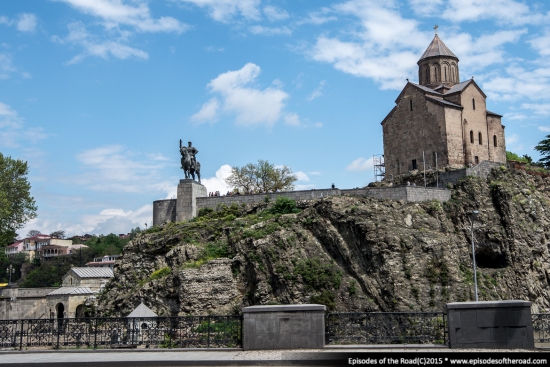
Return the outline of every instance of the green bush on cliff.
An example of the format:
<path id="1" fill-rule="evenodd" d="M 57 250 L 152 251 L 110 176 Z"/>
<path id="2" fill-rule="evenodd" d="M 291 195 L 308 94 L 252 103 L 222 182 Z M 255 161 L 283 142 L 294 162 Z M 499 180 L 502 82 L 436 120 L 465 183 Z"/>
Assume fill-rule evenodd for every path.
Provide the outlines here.
<path id="1" fill-rule="evenodd" d="M 304 282 L 307 288 L 316 290 L 331 289 L 331 288 L 338 289 L 341 284 L 342 273 L 335 264 L 325 261 L 318 257 L 312 257 L 314 258 L 297 261 L 294 270 L 294 274 L 301 275 Z"/>
<path id="2" fill-rule="evenodd" d="M 229 250 L 227 243 L 221 242 L 217 242 L 215 243 L 207 243 L 204 247 L 199 259 L 185 263 L 182 267 L 185 268 L 195 268 L 199 267 L 205 263 L 214 259 L 220 258 L 231 257 L 232 255 Z"/>
<path id="3" fill-rule="evenodd" d="M 274 202 L 273 207 L 269 209 L 269 212 L 273 214 L 287 214 L 296 213 L 300 212 L 300 208 L 299 210 L 296 205 L 296 201 L 286 197 L 280 197 Z"/>
<path id="4" fill-rule="evenodd" d="M 170 274 L 171 270 L 169 266 L 166 266 L 157 270 L 152 273 L 150 279 L 152 280 L 159 279 L 169 274 Z"/>

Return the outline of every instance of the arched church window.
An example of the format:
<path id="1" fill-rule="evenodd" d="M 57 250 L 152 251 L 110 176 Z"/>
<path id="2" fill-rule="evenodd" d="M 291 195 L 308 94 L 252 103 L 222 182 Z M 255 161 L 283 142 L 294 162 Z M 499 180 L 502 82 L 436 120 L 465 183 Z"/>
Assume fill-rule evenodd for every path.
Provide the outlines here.
<path id="1" fill-rule="evenodd" d="M 424 84 L 429 84 L 430 75 L 429 70 L 428 66 L 427 68 L 426 66 L 424 73 Z"/>
<path id="2" fill-rule="evenodd" d="M 497 138 L 495 134 L 493 137 L 494 148 L 495 147 L 499 146 L 497 144 Z"/>
<path id="3" fill-rule="evenodd" d="M 482 133 L 480 132 L 479 131 L 478 136 L 479 145 L 482 145 Z"/>
<path id="4" fill-rule="evenodd" d="M 474 142 L 474 135 L 473 131 L 470 131 L 470 140 L 473 145 Z"/>
<path id="5" fill-rule="evenodd" d="M 413 109 L 413 104 L 412 100 L 409 100 L 410 104 L 409 102 L 410 107 L 410 111 L 414 110 Z"/>
<path id="6" fill-rule="evenodd" d="M 477 109 L 475 107 L 475 100 L 476 99 L 472 98 L 472 102 L 473 110 Z"/>

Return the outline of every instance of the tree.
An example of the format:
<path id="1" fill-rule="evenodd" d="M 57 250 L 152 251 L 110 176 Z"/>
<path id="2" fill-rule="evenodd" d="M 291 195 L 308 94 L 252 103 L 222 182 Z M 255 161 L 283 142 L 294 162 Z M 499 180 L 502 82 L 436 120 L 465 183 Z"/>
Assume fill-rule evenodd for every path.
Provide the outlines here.
<path id="1" fill-rule="evenodd" d="M 540 153 L 541 153 L 542 157 L 539 161 L 539 163 L 542 163 L 545 167 L 550 168 L 550 135 L 547 135 L 546 138 L 539 142 L 537 146 L 536 145 L 534 149 Z"/>
<path id="2" fill-rule="evenodd" d="M 63 230 L 57 230 L 59 231 L 55 231 L 50 234 L 50 237 L 54 238 L 63 239 L 65 238 L 65 231 Z"/>
<path id="3" fill-rule="evenodd" d="M 287 166 L 277 167 L 266 160 L 259 160 L 257 164 L 250 163 L 242 167 L 233 167 L 230 175 L 225 181 L 232 187 L 242 193 L 260 192 L 290 191 L 294 189 L 294 183 L 298 178 L 293 174 L 291 169 Z"/>
<path id="4" fill-rule="evenodd" d="M 34 199 L 30 194 L 30 184 L 27 179 L 28 169 L 27 162 L 13 159 L 0 153 L 0 245 L 5 245 L 12 242 L 16 234 L 16 230 L 23 227 L 26 222 L 36 217 L 36 207 Z"/>
<path id="5" fill-rule="evenodd" d="M 27 233 L 27 237 L 33 237 L 40 234 L 42 233 L 38 230 L 31 230 Z"/>

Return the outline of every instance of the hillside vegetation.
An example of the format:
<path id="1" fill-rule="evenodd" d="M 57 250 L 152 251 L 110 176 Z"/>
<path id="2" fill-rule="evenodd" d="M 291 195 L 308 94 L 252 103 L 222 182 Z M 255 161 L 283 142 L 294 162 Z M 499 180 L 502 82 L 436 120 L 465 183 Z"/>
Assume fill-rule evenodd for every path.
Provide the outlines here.
<path id="1" fill-rule="evenodd" d="M 127 315 L 142 300 L 159 315 L 214 314 L 238 313 L 243 306 L 265 304 L 321 303 L 336 311 L 417 311 L 442 310 L 447 302 L 473 300 L 473 277 L 471 256 L 469 212 L 480 210 L 479 220 L 475 222 L 480 300 L 522 299 L 533 301 L 535 312 L 550 310 L 549 286 L 550 268 L 549 246 L 550 242 L 550 179 L 502 168 L 494 170 L 487 180 L 470 177 L 464 179 L 454 188 L 451 201 L 444 204 L 437 202 L 410 203 L 343 196 L 294 203 L 288 199 L 248 206 L 225 207 L 184 223 L 171 223 L 142 232 L 125 247 L 122 262 L 115 267 L 115 277 L 100 296 L 98 310 L 101 315 Z"/>

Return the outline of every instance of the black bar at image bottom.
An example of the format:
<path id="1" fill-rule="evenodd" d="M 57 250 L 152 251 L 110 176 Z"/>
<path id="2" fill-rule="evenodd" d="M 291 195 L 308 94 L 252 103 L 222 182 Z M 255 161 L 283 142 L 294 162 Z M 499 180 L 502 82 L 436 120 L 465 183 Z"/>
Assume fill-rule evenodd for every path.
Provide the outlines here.
<path id="1" fill-rule="evenodd" d="M 432 351 L 400 352 L 390 350 L 379 352 L 325 352 L 321 353 L 293 352 L 284 353 L 282 359 L 296 361 L 296 365 L 325 366 L 437 366 L 485 366 L 498 365 L 502 366 L 543 365 L 549 365 L 550 353 L 538 351 L 534 352 L 511 352 L 501 351 L 479 352 L 458 352 Z"/>

